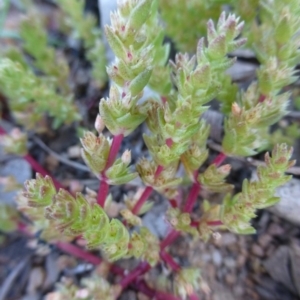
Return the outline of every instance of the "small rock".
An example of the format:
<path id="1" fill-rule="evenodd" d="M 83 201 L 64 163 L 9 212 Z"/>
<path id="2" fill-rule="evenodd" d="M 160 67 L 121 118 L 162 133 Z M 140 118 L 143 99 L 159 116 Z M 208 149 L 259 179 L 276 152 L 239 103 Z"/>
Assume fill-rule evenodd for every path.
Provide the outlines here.
<path id="1" fill-rule="evenodd" d="M 59 163 L 58 159 L 52 155 L 48 155 L 47 157 L 46 155 L 45 163 L 47 167 L 47 168 L 49 171 L 53 171 L 58 167 Z"/>
<path id="2" fill-rule="evenodd" d="M 230 257 L 228 257 L 224 259 L 224 264 L 227 268 L 232 269 L 236 267 L 236 260 Z"/>
<path id="3" fill-rule="evenodd" d="M 272 240 L 272 236 L 268 234 L 264 234 L 260 236 L 259 236 L 258 240 L 258 244 L 264 249 L 270 244 Z"/>
<path id="4" fill-rule="evenodd" d="M 244 286 L 239 285 L 235 285 L 233 288 L 233 292 L 236 297 L 242 297 L 240 296 L 244 295 L 245 291 L 243 287 Z"/>
<path id="5" fill-rule="evenodd" d="M 237 236 L 231 233 L 226 233 L 222 234 L 221 240 L 221 244 L 224 246 L 229 246 L 233 244 L 237 243 Z"/>
<path id="6" fill-rule="evenodd" d="M 240 268 L 244 266 L 246 261 L 246 256 L 242 254 L 240 254 L 237 259 L 237 266 Z"/>
<path id="7" fill-rule="evenodd" d="M 252 254 L 253 254 L 258 257 L 262 257 L 264 256 L 264 252 L 261 246 L 257 244 L 253 244 L 251 248 L 251 250 Z"/>
<path id="8" fill-rule="evenodd" d="M 138 300 L 151 300 L 149 297 L 140 292 L 137 294 L 137 296 Z"/>
<path id="9" fill-rule="evenodd" d="M 41 287 L 44 281 L 45 275 L 44 270 L 40 267 L 36 267 L 32 269 L 29 276 L 29 280 L 27 288 L 27 292 L 30 294 L 35 294 L 37 290 Z"/>
<path id="10" fill-rule="evenodd" d="M 212 260 L 215 266 L 219 266 L 218 267 L 222 265 L 222 256 L 219 250 L 214 250 L 212 253 Z"/>
<path id="11" fill-rule="evenodd" d="M 267 233 L 268 232 L 270 235 L 275 236 L 279 236 L 284 234 L 284 230 L 279 224 L 273 223 L 268 227 Z"/>
<path id="12" fill-rule="evenodd" d="M 74 145 L 76 146 L 72 146 L 68 148 L 68 157 L 71 158 L 77 158 L 81 157 L 81 147 L 78 145 Z"/>
<path id="13" fill-rule="evenodd" d="M 237 279 L 235 275 L 231 273 L 229 273 L 225 275 L 225 280 L 228 285 L 232 285 L 236 283 Z"/>
<path id="14" fill-rule="evenodd" d="M 201 255 L 201 259 L 202 261 L 207 263 L 207 262 L 211 261 L 211 257 L 212 258 L 210 253 L 204 253 Z"/>
<path id="15" fill-rule="evenodd" d="M 300 179 L 292 179 L 284 185 L 277 189 L 276 196 L 280 196 L 280 201 L 274 206 L 269 208 L 270 211 L 278 216 L 283 218 L 288 221 L 296 225 L 300 225 L 300 217 L 299 219 L 300 211 L 300 200 L 299 202 L 300 194 Z"/>

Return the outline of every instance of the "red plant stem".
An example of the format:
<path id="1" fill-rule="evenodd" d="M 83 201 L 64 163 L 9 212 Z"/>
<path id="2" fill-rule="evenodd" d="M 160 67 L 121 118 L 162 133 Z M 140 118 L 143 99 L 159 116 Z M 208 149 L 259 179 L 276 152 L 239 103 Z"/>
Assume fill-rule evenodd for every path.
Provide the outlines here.
<path id="1" fill-rule="evenodd" d="M 99 257 L 92 254 L 80 248 L 75 245 L 69 243 L 61 242 L 57 242 L 56 245 L 59 249 L 78 258 L 80 258 L 94 265 L 99 265 L 102 261 Z"/>
<path id="2" fill-rule="evenodd" d="M 144 294 L 152 299 L 155 299 L 156 291 L 152 289 L 148 286 L 144 280 L 139 280 L 141 281 L 135 280 L 131 285 L 133 289 L 137 289 L 138 290 Z"/>
<path id="3" fill-rule="evenodd" d="M 179 265 L 173 258 L 170 254 L 165 251 L 161 251 L 160 254 L 160 256 L 164 261 L 166 263 L 170 266 L 172 270 L 176 272 L 180 270 L 182 268 Z"/>
<path id="4" fill-rule="evenodd" d="M 196 201 L 201 188 L 201 185 L 197 182 L 199 181 L 195 181 L 191 189 L 189 194 L 185 205 L 183 211 L 189 213 L 191 212 Z"/>
<path id="5" fill-rule="evenodd" d="M 49 173 L 34 159 L 31 155 L 27 154 L 22 157 L 30 164 L 30 165 L 35 172 L 39 173 L 43 176 L 45 177 L 46 175 L 50 176 L 56 189 L 64 188 L 53 176 L 49 175 Z"/>
<path id="6" fill-rule="evenodd" d="M 134 206 L 132 210 L 133 215 L 134 214 L 138 214 L 140 210 L 146 201 L 147 201 L 151 194 L 153 190 L 154 189 L 150 186 L 147 186 L 145 190 L 143 192 L 141 196 Z M 154 176 L 156 177 L 160 175 L 164 168 L 160 165 L 158 165 Z"/>
<path id="7" fill-rule="evenodd" d="M 109 155 L 104 169 L 101 174 L 101 176 L 99 188 L 97 196 L 97 203 L 102 207 L 104 207 L 105 203 L 109 190 L 109 186 L 106 180 L 105 172 L 108 168 L 112 166 L 115 160 L 120 148 L 121 144 L 123 140 L 124 136 L 123 134 L 121 134 L 114 136 L 113 139 L 110 149 Z"/>
<path id="8" fill-rule="evenodd" d="M 111 167 L 115 160 L 120 148 L 121 144 L 123 140 L 124 136 L 123 134 L 121 134 L 114 136 L 113 139 L 110 149 L 109 155 L 105 168 L 106 171 L 109 167 Z"/>
<path id="9" fill-rule="evenodd" d="M 200 223 L 199 221 L 192 220 L 191 225 L 191 226 L 196 227 L 198 227 Z"/>
<path id="10" fill-rule="evenodd" d="M 150 186 L 147 186 L 145 190 L 143 192 L 140 198 L 135 205 L 132 210 L 133 215 L 134 214 L 138 214 L 138 213 L 151 194 L 153 190 L 154 189 Z"/>
<path id="11" fill-rule="evenodd" d="M 158 177 L 164 169 L 164 167 L 160 165 L 158 165 L 158 166 L 155 173 L 155 177 Z"/>
<path id="12" fill-rule="evenodd" d="M 34 159 L 31 155 L 27 153 L 27 154 L 22 157 L 30 164 L 30 165 L 35 172 L 39 173 L 43 176 L 45 177 L 46 175 L 50 176 L 56 189 L 63 188 L 62 184 L 61 184 L 42 167 L 39 162 Z M 0 135 L 2 135 L 7 134 L 5 130 L 0 126 Z"/>
<path id="13" fill-rule="evenodd" d="M 199 298 L 195 293 L 191 295 L 189 295 L 190 300 L 199 300 Z"/>
<path id="14" fill-rule="evenodd" d="M 213 164 L 217 165 L 215 166 L 220 166 L 224 161 L 227 157 L 224 153 L 219 153 L 219 155 L 213 160 Z"/>
<path id="15" fill-rule="evenodd" d="M 100 183 L 98 192 L 97 197 L 97 203 L 102 207 L 104 207 L 106 198 L 107 198 L 108 193 L 109 189 L 109 186 L 106 180 L 106 179 L 105 175 L 102 175 L 102 179 L 100 179 Z"/>
<path id="16" fill-rule="evenodd" d="M 2 135 L 6 134 L 6 132 L 0 125 L 0 135 Z"/>
<path id="17" fill-rule="evenodd" d="M 209 226 L 219 226 L 223 225 L 223 222 L 219 220 L 215 220 L 217 221 L 208 221 L 207 224 Z"/>
<path id="18" fill-rule="evenodd" d="M 181 233 L 173 229 L 161 243 L 160 245 L 160 249 L 163 250 L 169 245 L 179 237 L 180 234 Z"/>
<path id="19" fill-rule="evenodd" d="M 136 268 L 131 271 L 121 280 L 120 284 L 122 288 L 123 289 L 124 289 L 135 280 L 135 279 L 144 274 L 151 269 L 151 267 L 148 263 L 144 262 L 141 262 Z"/>

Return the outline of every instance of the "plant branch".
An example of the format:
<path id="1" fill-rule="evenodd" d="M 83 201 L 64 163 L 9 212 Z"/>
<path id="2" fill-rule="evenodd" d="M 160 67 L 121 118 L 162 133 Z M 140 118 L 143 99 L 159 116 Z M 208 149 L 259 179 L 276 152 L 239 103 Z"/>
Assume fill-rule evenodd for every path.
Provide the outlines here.
<path id="1" fill-rule="evenodd" d="M 151 267 L 148 263 L 144 262 L 142 262 L 135 268 L 131 271 L 121 280 L 120 284 L 122 288 L 123 289 L 124 289 L 135 280 L 140 276 L 144 274 L 151 269 Z"/>
<path id="2" fill-rule="evenodd" d="M 109 190 L 109 186 L 106 180 L 105 171 L 112 166 L 115 160 L 120 148 L 122 142 L 124 137 L 122 133 L 118 135 L 114 136 L 113 139 L 110 149 L 109 155 L 106 164 L 105 169 L 102 171 L 101 176 L 99 188 L 97 196 L 97 203 L 102 207 L 104 207 L 105 203 Z"/>
<path id="3" fill-rule="evenodd" d="M 213 160 L 213 164 L 217 165 L 215 166 L 220 166 L 225 160 L 227 158 L 226 154 L 225 154 L 221 152 L 222 153 L 218 153 L 220 154 Z"/>
<path id="4" fill-rule="evenodd" d="M 147 201 L 151 194 L 153 190 L 153 187 L 149 186 L 147 186 L 137 202 L 136 203 L 133 208 L 132 211 L 133 214 L 138 214 L 140 210 L 146 201 Z M 158 165 L 158 166 L 155 173 L 154 177 L 156 178 L 160 175 L 164 168 L 160 165 Z"/>
<path id="5" fill-rule="evenodd" d="M 22 157 L 30 164 L 30 165 L 35 172 L 39 173 L 43 176 L 45 177 L 46 175 L 50 176 L 56 189 L 64 188 L 61 183 L 60 183 L 43 168 L 31 155 L 27 154 Z"/>
<path id="6" fill-rule="evenodd" d="M 110 149 L 109 155 L 105 168 L 106 171 L 109 167 L 111 167 L 115 160 L 120 148 L 121 144 L 123 140 L 124 136 L 123 134 L 121 134 L 114 136 L 113 139 Z"/>
<path id="7" fill-rule="evenodd" d="M 141 196 L 137 202 L 134 206 L 132 210 L 133 215 L 134 214 L 138 214 L 140 210 L 144 204 L 150 196 L 153 190 L 153 188 L 151 186 L 147 186 L 143 192 Z"/>
<path id="8" fill-rule="evenodd" d="M 55 244 L 57 248 L 58 248 L 64 252 L 65 252 L 76 257 L 84 260 L 94 265 L 99 265 L 102 261 L 99 257 L 92 254 L 88 252 L 83 249 L 78 247 L 75 245 L 68 243 L 62 242 L 58 242 Z"/>
<path id="9" fill-rule="evenodd" d="M 97 203 L 102 207 L 104 207 L 106 198 L 107 198 L 108 193 L 109 189 L 109 186 L 106 180 L 106 178 L 104 174 L 102 174 L 102 178 L 100 179 L 100 183 L 98 192 L 97 197 Z"/>
<path id="10" fill-rule="evenodd" d="M 164 262 L 170 266 L 172 270 L 176 272 L 180 270 L 182 268 L 179 265 L 173 258 L 169 253 L 163 250 L 163 251 L 160 252 L 160 256 L 163 260 Z"/>
<path id="11" fill-rule="evenodd" d="M 160 245 L 160 249 L 162 250 L 164 249 L 179 237 L 180 234 L 181 233 L 173 229 L 161 243 Z"/>

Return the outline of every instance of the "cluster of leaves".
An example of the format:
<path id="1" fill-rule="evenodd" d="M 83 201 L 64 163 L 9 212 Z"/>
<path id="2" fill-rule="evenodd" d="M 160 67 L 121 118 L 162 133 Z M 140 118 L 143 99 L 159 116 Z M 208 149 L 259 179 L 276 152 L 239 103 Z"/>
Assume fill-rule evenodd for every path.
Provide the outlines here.
<path id="1" fill-rule="evenodd" d="M 212 232 L 217 229 L 227 229 L 235 233 L 242 234 L 252 234 L 256 232 L 250 223 L 252 219 L 256 217 L 256 210 L 265 208 L 275 204 L 281 199 L 274 196 L 276 188 L 284 184 L 292 178 L 284 173 L 296 162 L 290 160 L 293 148 L 288 148 L 286 144 L 276 146 L 272 152 L 272 158 L 267 152 L 265 156 L 265 166 L 259 166 L 257 170 L 257 180 L 249 182 L 248 178 L 243 181 L 242 191 L 233 196 L 229 194 L 226 195 L 221 205 L 211 205 L 208 201 L 204 201 L 203 208 L 204 213 L 199 222 L 199 231 L 204 239 L 207 240 Z"/>
<path id="2" fill-rule="evenodd" d="M 57 127 L 63 123 L 70 123 L 81 118 L 74 104 L 70 89 L 68 83 L 69 70 L 67 62 L 62 55 L 59 56 L 53 47 L 48 46 L 48 37 L 43 25 L 42 19 L 35 13 L 33 13 L 21 22 L 20 29 L 20 36 L 23 41 L 23 52 L 32 58 L 30 63 L 20 51 L 16 48 L 11 48 L 2 54 L 0 61 L 0 89 L 9 99 L 9 105 L 15 117 L 20 124 L 24 125 L 29 129 L 34 129 L 37 123 L 41 120 L 46 111 L 54 120 L 53 126 Z M 37 75 L 33 68 L 38 69 L 44 76 Z M 61 68 L 56 68 L 58 64 Z"/>
<path id="3" fill-rule="evenodd" d="M 104 45 L 102 39 L 102 35 L 101 31 L 97 26 L 97 20 L 93 15 L 88 13 L 84 15 L 84 7 L 85 1 L 81 0 L 60 0 L 59 3 L 60 8 L 62 9 L 65 15 L 64 21 L 67 27 L 71 29 L 73 33 L 74 38 L 78 40 L 82 40 L 84 45 L 86 58 L 92 63 L 92 77 L 98 87 L 102 88 L 106 85 L 107 81 L 106 65 L 105 50 Z"/>
<path id="4" fill-rule="evenodd" d="M 74 103 L 74 99 L 69 80 L 70 70 L 65 56 L 52 46 L 49 46 L 48 35 L 44 25 L 44 21 L 38 12 L 33 10 L 30 5 L 28 14 L 22 21 L 20 25 L 20 37 L 22 40 L 22 52 L 16 48 L 10 48 L 0 55 L 0 86 L 1 92 L 9 98 L 9 106 L 19 124 L 23 125 L 29 129 L 36 129 L 36 124 L 42 120 L 45 113 L 48 113 L 53 119 L 53 127 L 56 128 L 64 123 L 68 124 L 81 119 L 80 115 L 77 108 Z M 107 79 L 105 68 L 106 63 L 103 43 L 101 39 L 101 33 L 97 26 L 95 19 L 91 16 L 84 17 L 83 12 L 84 1 L 78 0 L 71 3 L 68 1 L 60 1 L 61 7 L 68 16 L 67 20 L 69 25 L 77 33 L 76 38 L 81 39 L 86 49 L 87 58 L 93 62 L 93 68 L 92 75 L 96 86 L 101 88 L 105 86 Z"/>
<path id="5" fill-rule="evenodd" d="M 190 1 L 187 3 L 183 1 L 173 0 L 159 0 L 159 6 L 166 29 L 165 29 L 167 36 L 171 37 L 175 44 L 177 49 L 181 51 L 192 53 L 197 45 L 197 41 L 206 34 L 206 23 L 208 19 L 217 20 L 222 10 L 222 3 L 210 0 L 201 1 L 195 0 Z"/>
<path id="6" fill-rule="evenodd" d="M 41 235 L 48 240 L 47 234 L 54 226 L 58 231 L 58 235 L 54 238 L 59 238 L 62 232 L 67 237 L 75 237 L 79 235 L 83 236 L 87 243 L 87 248 L 94 248 L 101 245 L 101 248 L 110 260 L 117 259 L 125 255 L 128 251 L 129 233 L 123 224 L 117 219 L 110 220 L 105 212 L 96 202 L 94 198 L 87 198 L 78 192 L 75 197 L 65 190 L 61 189 L 57 192 L 50 177 L 43 177 L 38 174 L 35 180 L 30 180 L 25 183 L 25 190 L 19 198 L 19 209 L 31 217 L 37 223 L 44 219 L 48 220 L 41 226 L 45 226 L 46 231 Z M 53 239 L 53 235 L 49 238 Z"/>

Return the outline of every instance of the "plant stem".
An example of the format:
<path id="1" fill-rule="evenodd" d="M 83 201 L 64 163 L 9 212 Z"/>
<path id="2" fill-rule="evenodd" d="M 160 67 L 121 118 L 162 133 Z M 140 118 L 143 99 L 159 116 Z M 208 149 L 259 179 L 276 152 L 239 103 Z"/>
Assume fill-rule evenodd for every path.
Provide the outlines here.
<path id="1" fill-rule="evenodd" d="M 134 206 L 132 210 L 133 215 L 134 214 L 138 214 L 138 213 L 151 194 L 153 190 L 154 189 L 150 186 L 147 186 L 145 190 L 143 192 L 140 198 Z"/>
<path id="2" fill-rule="evenodd" d="M 195 181 L 191 189 L 189 194 L 183 211 L 189 213 L 191 212 L 196 201 L 201 188 L 201 185 L 197 182 L 199 181 Z"/>
<path id="3" fill-rule="evenodd" d="M 41 174 L 41 175 L 45 177 L 46 175 L 50 176 L 56 189 L 64 188 L 55 178 L 50 175 L 31 155 L 27 154 L 22 157 L 30 164 L 30 165 L 34 171 Z"/>
<path id="4" fill-rule="evenodd" d="M 223 225 L 223 222 L 219 220 L 215 220 L 217 221 L 209 221 L 208 220 L 207 225 L 212 226 L 219 226 Z"/>
<path id="5" fill-rule="evenodd" d="M 199 297 L 194 293 L 191 295 L 189 295 L 190 300 L 199 300 Z"/>
<path id="6" fill-rule="evenodd" d="M 133 214 L 138 214 L 140 210 L 146 201 L 147 201 L 151 194 L 153 190 L 153 187 L 149 186 L 148 185 L 142 194 L 140 198 L 136 203 L 133 208 L 132 211 Z M 154 177 L 156 178 L 160 175 L 164 168 L 163 166 L 159 165 L 158 166 L 155 173 Z"/>
<path id="7" fill-rule="evenodd" d="M 113 139 L 110 149 L 109 156 L 106 164 L 105 169 L 106 170 L 113 164 L 119 151 L 121 144 L 123 140 L 124 136 L 123 134 L 121 134 L 114 136 Z"/>
<path id="8" fill-rule="evenodd" d="M 213 160 L 213 164 L 217 165 L 215 166 L 220 166 L 224 161 L 227 157 L 224 153 L 219 153 L 219 155 Z"/>
<path id="9" fill-rule="evenodd" d="M 104 207 L 106 198 L 107 198 L 108 193 L 109 189 L 109 186 L 107 182 L 106 183 L 106 178 L 104 174 L 103 173 L 101 181 L 100 182 L 99 188 L 97 196 L 97 203 L 102 207 Z"/>
<path id="10" fill-rule="evenodd" d="M 164 249 L 179 237 L 180 234 L 181 233 L 173 229 L 161 243 L 160 245 L 160 249 L 162 250 Z"/>
<path id="11" fill-rule="evenodd" d="M 152 268 L 151 267 L 148 263 L 144 262 L 141 262 L 136 268 L 131 271 L 121 280 L 120 284 L 122 288 L 123 289 L 124 289 L 139 276 L 142 275 Z"/>
<path id="12" fill-rule="evenodd" d="M 102 261 L 99 257 L 92 254 L 80 248 L 75 245 L 69 243 L 61 242 L 57 242 L 56 245 L 59 249 L 78 258 L 80 258 L 94 265 L 99 265 Z"/>
<path id="13" fill-rule="evenodd" d="M 170 266 L 172 270 L 176 272 L 180 270 L 182 268 L 179 265 L 173 258 L 170 254 L 165 251 L 161 251 L 160 254 L 161 257 L 164 261 L 166 263 Z"/>
<path id="14" fill-rule="evenodd" d="M 105 169 L 102 171 L 101 176 L 98 193 L 97 196 L 97 203 L 102 207 L 104 207 L 105 203 L 109 190 L 109 186 L 106 180 L 105 171 L 112 166 L 115 160 L 120 148 L 121 144 L 123 140 L 124 136 L 123 134 L 121 134 L 114 136 L 113 139 L 110 149 L 109 155 L 106 164 Z"/>

